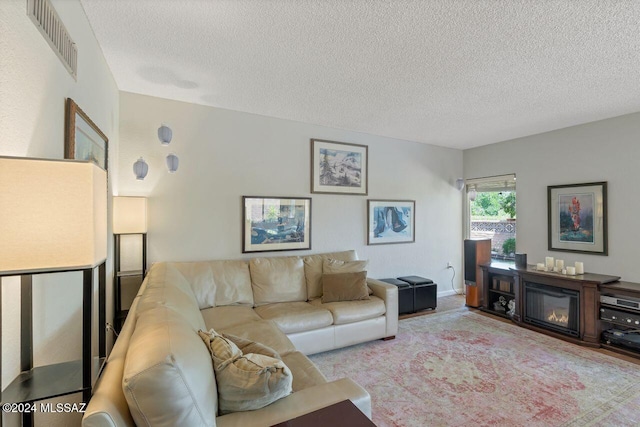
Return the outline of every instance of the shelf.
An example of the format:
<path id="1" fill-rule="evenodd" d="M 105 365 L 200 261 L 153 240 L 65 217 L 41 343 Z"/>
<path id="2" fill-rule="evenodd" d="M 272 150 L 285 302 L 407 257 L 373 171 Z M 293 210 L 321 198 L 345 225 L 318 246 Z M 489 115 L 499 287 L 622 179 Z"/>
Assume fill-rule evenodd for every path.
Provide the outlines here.
<path id="1" fill-rule="evenodd" d="M 604 340 L 601 344 L 601 347 L 618 353 L 633 357 L 638 358 L 640 357 L 640 352 L 624 347 L 611 344 L 607 344 Z"/>
<path id="2" fill-rule="evenodd" d="M 126 277 L 137 276 L 141 276 L 143 275 L 143 271 L 141 270 L 136 270 L 132 271 L 125 271 L 117 272 L 117 277 Z"/>
<path id="3" fill-rule="evenodd" d="M 75 361 L 38 367 L 23 372 L 16 377 L 2 393 L 2 403 L 29 403 L 41 400 L 86 391 L 82 384 L 82 360 Z"/>
<path id="4" fill-rule="evenodd" d="M 489 292 L 492 293 L 498 294 L 509 297 L 513 298 L 516 296 L 512 293 L 498 290 L 493 289 L 489 289 Z"/>

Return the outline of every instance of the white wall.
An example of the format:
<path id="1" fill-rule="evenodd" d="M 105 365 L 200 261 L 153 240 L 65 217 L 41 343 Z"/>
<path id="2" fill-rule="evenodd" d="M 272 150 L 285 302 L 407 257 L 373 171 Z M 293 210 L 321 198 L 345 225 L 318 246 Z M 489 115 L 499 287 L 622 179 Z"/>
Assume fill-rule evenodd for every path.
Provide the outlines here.
<path id="1" fill-rule="evenodd" d="M 638 228 L 638 214 L 640 207 L 638 184 L 640 180 L 640 169 L 637 164 L 640 157 L 640 113 L 637 113 L 473 149 L 464 151 L 464 169 L 466 178 L 489 176 L 515 172 L 517 177 L 517 251 L 527 253 L 529 263 L 543 262 L 545 256 L 552 256 L 570 262 L 583 261 L 587 272 L 617 275 L 628 281 L 640 282 L 640 265 L 637 258 L 639 233 Z M 609 256 L 602 256 L 548 250 L 547 233 L 547 186 L 608 181 L 608 234 Z"/>
<path id="2" fill-rule="evenodd" d="M 68 73 L 54 52 L 26 14 L 26 0 L 6 0 L 0 2 L 0 113 L 0 155 L 48 158 L 64 158 L 64 136 L 65 98 L 70 97 L 77 103 L 109 138 L 110 169 L 114 172 L 117 168 L 119 108 L 117 87 L 78 0 L 52 0 L 53 5 L 78 47 L 78 76 L 77 81 Z M 67 275 L 35 276 L 34 281 L 34 360 L 37 365 L 80 359 L 81 347 L 81 275 L 73 273 Z M 19 373 L 19 278 L 4 278 L 2 282 L 2 389 Z M 112 263 L 110 259 L 107 266 L 108 284 L 112 273 Z M 114 174 L 110 171 L 109 182 L 114 184 Z M 110 304 L 106 315 L 111 316 L 112 309 Z M 50 417 L 47 424 L 55 421 Z M 78 402 L 76 395 L 72 400 Z"/>
<path id="3" fill-rule="evenodd" d="M 254 256 L 298 255 L 356 248 L 360 259 L 370 259 L 369 276 L 379 278 L 414 274 L 431 278 L 439 284 L 439 291 L 451 290 L 452 271 L 445 268 L 449 260 L 460 272 L 462 235 L 461 228 L 462 194 L 454 188 L 455 179 L 462 175 L 462 151 L 353 132 L 121 92 L 119 195 L 137 195 L 149 197 L 148 261 L 175 260 L 236 259 Z M 242 255 L 241 250 L 242 195 L 257 196 L 299 196 L 312 198 L 312 250 Z M 316 138 L 369 145 L 369 196 L 311 194 L 310 189 L 310 138 Z M 366 246 L 367 198 L 376 199 L 408 199 L 416 201 L 416 243 Z M 131 166 L 140 155 L 149 163 L 149 173 L 144 181 L 136 181 Z M 163 122 L 173 128 L 173 140 L 168 148 L 161 146 L 156 135 L 157 129 Z M 181 158 L 178 173 L 168 174 L 163 159 L 171 151 Z M 462 287 L 459 274 L 455 281 L 456 287 Z"/>

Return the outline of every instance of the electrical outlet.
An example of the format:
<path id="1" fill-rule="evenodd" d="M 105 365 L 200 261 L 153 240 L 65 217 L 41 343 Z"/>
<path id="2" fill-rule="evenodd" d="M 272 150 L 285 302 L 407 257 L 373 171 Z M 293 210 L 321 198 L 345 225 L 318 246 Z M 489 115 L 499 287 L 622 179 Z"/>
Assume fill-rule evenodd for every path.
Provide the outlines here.
<path id="1" fill-rule="evenodd" d="M 447 269 L 453 268 L 453 264 L 452 266 L 451 262 L 447 262 Z"/>

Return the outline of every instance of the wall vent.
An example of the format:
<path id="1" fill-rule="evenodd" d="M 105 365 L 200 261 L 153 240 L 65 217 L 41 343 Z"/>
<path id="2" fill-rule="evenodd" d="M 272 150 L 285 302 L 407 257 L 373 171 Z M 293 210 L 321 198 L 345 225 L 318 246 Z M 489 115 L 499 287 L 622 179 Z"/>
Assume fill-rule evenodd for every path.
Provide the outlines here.
<path id="1" fill-rule="evenodd" d="M 55 10 L 49 0 L 27 0 L 27 14 L 48 42 L 51 47 L 61 60 L 64 66 L 75 79 L 77 79 L 77 48 Z"/>

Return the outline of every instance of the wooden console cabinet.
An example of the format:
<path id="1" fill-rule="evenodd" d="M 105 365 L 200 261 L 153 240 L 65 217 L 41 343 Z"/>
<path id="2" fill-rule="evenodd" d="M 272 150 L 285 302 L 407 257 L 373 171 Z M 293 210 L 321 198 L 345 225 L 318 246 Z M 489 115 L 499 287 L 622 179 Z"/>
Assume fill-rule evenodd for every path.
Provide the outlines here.
<path id="1" fill-rule="evenodd" d="M 485 283 L 490 285 L 484 291 L 484 301 L 482 309 L 493 314 L 506 315 L 496 311 L 493 305 L 497 295 L 504 294 L 506 298 L 515 298 L 515 313 L 511 317 L 514 322 L 523 327 L 581 345 L 600 347 L 601 343 L 601 328 L 599 316 L 600 302 L 600 288 L 618 281 L 621 277 L 587 273 L 582 275 L 570 276 L 558 273 L 538 271 L 531 264 L 525 268 L 516 268 L 514 264 L 509 264 L 492 262 L 481 266 Z M 528 323 L 524 319 L 524 313 L 526 301 L 525 288 L 525 282 L 547 285 L 579 292 L 579 330 L 577 338 L 571 336 Z M 495 286 L 496 280 L 507 282 L 512 281 L 512 287 L 509 292 L 499 289 L 490 289 Z M 607 286 L 612 289 L 616 286 Z"/>

